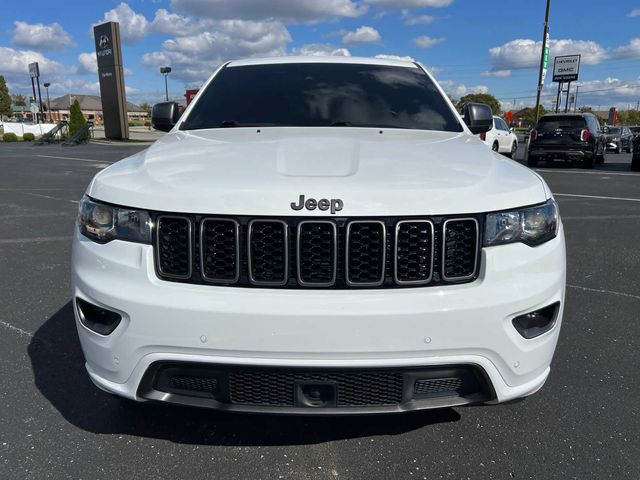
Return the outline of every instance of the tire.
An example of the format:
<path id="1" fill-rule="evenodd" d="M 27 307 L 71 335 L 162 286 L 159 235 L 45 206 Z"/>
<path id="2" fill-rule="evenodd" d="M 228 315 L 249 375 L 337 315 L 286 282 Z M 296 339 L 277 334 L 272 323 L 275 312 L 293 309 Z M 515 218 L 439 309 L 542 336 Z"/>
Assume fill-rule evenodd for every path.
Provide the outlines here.
<path id="1" fill-rule="evenodd" d="M 587 157 L 583 158 L 581 166 L 584 169 L 593 169 L 594 167 L 594 161 L 593 157 Z"/>
<path id="2" fill-rule="evenodd" d="M 527 158 L 527 163 L 528 167 L 533 168 L 537 167 L 538 165 L 539 160 L 537 158 L 533 158 L 529 156 L 528 160 Z"/>
<path id="3" fill-rule="evenodd" d="M 492 149 L 494 152 L 498 152 L 499 150 L 499 146 L 498 142 L 494 142 L 492 146 Z"/>
<path id="4" fill-rule="evenodd" d="M 596 145 L 595 158 L 595 163 L 599 165 L 602 164 L 604 164 L 605 160 L 605 151 L 606 147 L 603 146 L 602 152 L 600 153 L 598 153 L 598 149 Z"/>
<path id="5" fill-rule="evenodd" d="M 517 150 L 517 142 L 514 141 L 512 144 L 510 152 L 507 156 L 512 159 L 514 158 Z"/>

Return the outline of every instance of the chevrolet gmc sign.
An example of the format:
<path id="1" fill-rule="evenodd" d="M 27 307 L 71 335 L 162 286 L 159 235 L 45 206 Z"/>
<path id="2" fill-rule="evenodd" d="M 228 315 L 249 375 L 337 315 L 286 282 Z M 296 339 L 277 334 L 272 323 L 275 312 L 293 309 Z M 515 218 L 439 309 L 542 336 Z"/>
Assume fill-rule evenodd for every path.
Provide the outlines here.
<path id="1" fill-rule="evenodd" d="M 553 82 L 570 82 L 578 80 L 581 54 L 575 55 L 559 56 L 555 57 L 553 73 Z"/>

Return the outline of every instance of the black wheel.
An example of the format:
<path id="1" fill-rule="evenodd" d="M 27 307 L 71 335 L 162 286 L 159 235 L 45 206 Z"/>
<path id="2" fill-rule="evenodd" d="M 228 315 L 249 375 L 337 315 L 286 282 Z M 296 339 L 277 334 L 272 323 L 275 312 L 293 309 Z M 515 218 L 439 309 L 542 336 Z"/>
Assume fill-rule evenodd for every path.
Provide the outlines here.
<path id="1" fill-rule="evenodd" d="M 631 171 L 635 171 L 640 172 L 640 150 L 636 150 L 632 158 L 631 165 Z"/>
<path id="2" fill-rule="evenodd" d="M 517 149 L 517 142 L 514 141 L 512 144 L 510 152 L 508 156 L 513 159 L 515 156 Z"/>
<path id="3" fill-rule="evenodd" d="M 529 157 L 527 160 L 527 165 L 532 168 L 534 168 L 538 166 L 538 159 L 536 158 Z"/>
<path id="4" fill-rule="evenodd" d="M 492 146 L 492 150 L 495 152 L 498 152 L 499 151 L 499 147 L 498 142 L 494 142 Z"/>
<path id="5" fill-rule="evenodd" d="M 595 157 L 595 163 L 598 164 L 604 164 L 605 160 L 605 146 L 603 146 L 601 153 L 598 153 L 598 149 L 596 146 Z"/>

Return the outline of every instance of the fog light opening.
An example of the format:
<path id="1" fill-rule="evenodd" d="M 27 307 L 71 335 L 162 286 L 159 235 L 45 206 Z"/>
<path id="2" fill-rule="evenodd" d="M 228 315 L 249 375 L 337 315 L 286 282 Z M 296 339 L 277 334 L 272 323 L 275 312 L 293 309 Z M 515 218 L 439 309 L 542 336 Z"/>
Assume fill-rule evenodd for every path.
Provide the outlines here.
<path id="1" fill-rule="evenodd" d="M 559 311 L 560 302 L 556 302 L 546 307 L 515 317 L 512 322 L 517 331 L 526 339 L 531 339 L 540 336 L 553 328 Z"/>
<path id="2" fill-rule="evenodd" d="M 120 323 L 122 318 L 120 314 L 94 305 L 80 298 L 76 298 L 76 306 L 79 318 L 82 324 L 89 329 L 101 335 L 108 335 L 112 333 Z"/>

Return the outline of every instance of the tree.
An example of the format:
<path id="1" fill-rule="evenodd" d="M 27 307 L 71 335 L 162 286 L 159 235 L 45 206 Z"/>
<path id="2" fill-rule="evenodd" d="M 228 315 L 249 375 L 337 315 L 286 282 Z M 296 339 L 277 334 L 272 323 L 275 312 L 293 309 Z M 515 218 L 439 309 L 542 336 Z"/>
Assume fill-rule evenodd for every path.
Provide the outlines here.
<path id="1" fill-rule="evenodd" d="M 150 104 L 146 102 L 144 102 L 140 104 L 140 106 L 146 113 L 150 115 L 151 113 L 152 108 Z"/>
<path id="2" fill-rule="evenodd" d="M 72 137 L 81 129 L 86 125 L 86 121 L 82 113 L 80 105 L 77 99 L 75 99 L 70 108 L 70 117 L 68 126 L 69 128 L 69 135 Z M 89 138 L 89 132 L 88 129 L 83 137 L 85 140 Z"/>
<path id="3" fill-rule="evenodd" d="M 0 75 L 0 118 L 7 116 L 12 115 L 11 100 L 4 76 Z"/>
<path id="4" fill-rule="evenodd" d="M 617 123 L 621 125 L 640 125 L 640 111 L 636 110 L 627 110 L 625 111 L 619 111 L 617 119 Z"/>
<path id="5" fill-rule="evenodd" d="M 472 102 L 479 103 L 484 103 L 490 106 L 494 115 L 498 115 L 501 113 L 501 109 L 499 101 L 492 95 L 487 93 L 471 93 L 473 94 L 468 94 L 461 97 L 458 103 L 458 107 L 460 108 L 466 103 Z"/>
<path id="6" fill-rule="evenodd" d="M 12 95 L 13 103 L 14 105 L 19 106 L 26 106 L 27 104 L 27 97 L 21 94 L 14 94 Z"/>

